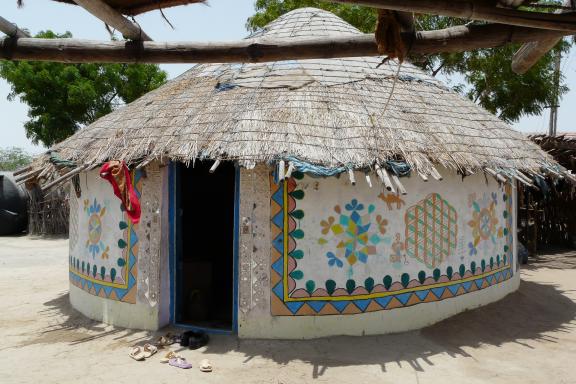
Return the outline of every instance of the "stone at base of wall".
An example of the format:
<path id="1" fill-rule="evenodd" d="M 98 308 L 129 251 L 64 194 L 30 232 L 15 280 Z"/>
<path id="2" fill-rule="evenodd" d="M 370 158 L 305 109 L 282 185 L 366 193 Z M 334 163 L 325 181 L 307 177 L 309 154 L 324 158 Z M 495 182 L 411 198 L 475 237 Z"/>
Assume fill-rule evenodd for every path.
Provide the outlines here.
<path id="1" fill-rule="evenodd" d="M 339 315 L 319 316 L 271 316 L 270 313 L 252 311 L 240 321 L 238 332 L 240 338 L 289 339 L 307 339 L 338 335 L 356 336 L 395 333 L 419 329 L 433 324 L 462 312 L 480 307 L 499 300 L 518 289 L 520 282 L 520 275 L 517 271 L 512 278 L 494 286 L 478 291 L 437 302 L 422 304 L 404 308 L 344 316 Z"/>
<path id="2" fill-rule="evenodd" d="M 88 318 L 108 324 L 132 329 L 155 330 L 159 329 L 158 312 L 158 307 L 153 307 L 143 304 L 130 304 L 107 299 L 92 295 L 81 289 L 71 284 L 70 287 L 70 302 L 73 307 Z"/>

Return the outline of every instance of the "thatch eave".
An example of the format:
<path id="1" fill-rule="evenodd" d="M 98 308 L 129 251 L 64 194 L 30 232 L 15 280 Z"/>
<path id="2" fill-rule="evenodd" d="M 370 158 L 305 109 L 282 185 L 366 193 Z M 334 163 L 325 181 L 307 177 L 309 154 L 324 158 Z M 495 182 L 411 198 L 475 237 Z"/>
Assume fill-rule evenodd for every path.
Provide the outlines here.
<path id="1" fill-rule="evenodd" d="M 88 167 L 93 167 L 115 158 L 137 167 L 155 160 L 191 163 L 197 159 L 232 160 L 247 168 L 259 163 L 272 163 L 292 157 L 320 166 L 367 170 L 388 160 L 405 160 L 417 173 L 428 174 L 435 164 L 467 174 L 488 170 L 510 177 L 522 172 L 535 175 L 543 170 L 563 171 L 550 156 L 527 138 L 487 111 L 453 91 L 411 64 L 389 61 L 381 66 L 381 58 L 358 57 L 337 59 L 298 60 L 250 64 L 212 64 L 198 65 L 154 91 L 96 121 L 53 148 L 63 158 Z M 317 36 L 352 35 L 360 32 L 331 13 L 305 7 L 284 15 L 253 36 L 269 38 L 298 38 L 313 35 Z"/>

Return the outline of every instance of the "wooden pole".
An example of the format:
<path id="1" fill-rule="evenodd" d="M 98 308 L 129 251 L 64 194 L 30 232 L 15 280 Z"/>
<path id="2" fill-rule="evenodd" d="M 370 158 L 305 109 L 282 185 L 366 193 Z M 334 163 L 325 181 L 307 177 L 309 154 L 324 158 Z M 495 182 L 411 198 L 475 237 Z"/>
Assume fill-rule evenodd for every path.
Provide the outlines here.
<path id="1" fill-rule="evenodd" d="M 45 185 L 43 185 L 41 189 L 43 193 L 47 192 L 49 190 L 54 187 L 59 185 L 70 179 L 70 178 L 88 168 L 88 166 L 84 165 L 82 165 L 72 170 L 60 177 Z"/>
<path id="2" fill-rule="evenodd" d="M 126 39 L 135 40 L 145 40 L 149 41 L 152 40 L 138 25 L 128 20 L 120 13 L 101 0 L 74 0 L 74 2 L 105 23 L 121 32 Z"/>
<path id="3" fill-rule="evenodd" d="M 512 59 L 512 69 L 515 74 L 524 74 L 532 67 L 550 50 L 560 41 L 562 37 L 558 37 L 523 44 L 514 55 Z"/>
<path id="4" fill-rule="evenodd" d="M 28 165 L 18 169 L 13 172 L 13 176 L 17 176 L 28 171 L 32 169 L 31 165 Z"/>
<path id="5" fill-rule="evenodd" d="M 201 43 L 197 42 L 107 41 L 97 41 L 73 39 L 0 38 L 0 59 L 49 61 L 73 63 L 92 62 L 141 63 L 222 63 L 263 62 L 294 59 L 311 59 L 368 56 L 379 56 L 373 33 L 354 35 L 318 38 L 269 40 L 248 39 L 230 42 L 215 42 Z M 415 34 L 407 32 L 401 34 L 406 46 L 411 47 L 409 54 L 421 55 L 445 52 L 460 52 L 483 48 L 502 46 L 511 43 L 521 43 L 555 37 L 559 34 L 552 31 L 493 24 L 450 27 L 442 30 L 422 31 Z"/>
<path id="6" fill-rule="evenodd" d="M 562 35 L 557 37 L 523 44 L 514 55 L 512 61 L 512 71 L 518 74 L 524 74 L 533 66 L 549 51 L 556 46 L 556 44 L 562 39 Z M 563 0 L 563 6 L 569 7 L 571 4 L 571 0 Z M 560 13 L 558 10 L 556 13 Z"/>
<path id="7" fill-rule="evenodd" d="M 421 13 L 454 17 L 458 18 L 484 21 L 525 27 L 576 32 L 576 13 L 567 13 L 561 14 L 524 11 L 506 8 L 502 8 L 487 4 L 481 0 L 366 0 L 328 0 L 336 3 L 353 4 L 376 8 L 387 9 L 398 11 Z"/>
<path id="8" fill-rule="evenodd" d="M 30 37 L 30 35 L 26 32 L 17 27 L 17 25 L 12 23 L 4 18 L 0 16 L 0 31 L 11 37 Z"/>

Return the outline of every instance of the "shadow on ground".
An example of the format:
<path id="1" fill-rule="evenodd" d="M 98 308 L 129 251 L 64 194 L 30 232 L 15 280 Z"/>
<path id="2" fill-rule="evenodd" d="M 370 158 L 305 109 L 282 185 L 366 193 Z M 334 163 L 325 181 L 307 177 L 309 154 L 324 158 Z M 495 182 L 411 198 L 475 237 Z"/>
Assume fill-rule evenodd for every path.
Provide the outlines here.
<path id="1" fill-rule="evenodd" d="M 434 365 L 430 357 L 444 353 L 454 357 L 471 357 L 465 348 L 476 348 L 484 344 L 499 346 L 504 343 L 513 342 L 531 349 L 534 342 L 556 342 L 557 338 L 549 333 L 568 331 L 576 314 L 576 303 L 565 296 L 555 286 L 523 281 L 519 290 L 500 301 L 478 309 L 462 313 L 422 330 L 391 335 L 363 337 L 332 337 L 310 341 L 286 341 L 244 340 L 234 341 L 218 338 L 206 348 L 207 353 L 218 354 L 233 350 L 246 356 L 245 362 L 258 357 L 272 360 L 281 365 L 297 360 L 308 362 L 313 368 L 312 377 L 322 376 L 327 368 L 360 365 L 379 365 L 384 372 L 390 363 L 401 367 L 408 365 L 417 371 L 424 371 L 425 367 Z"/>
<path id="2" fill-rule="evenodd" d="M 576 250 L 564 250 L 560 249 L 555 251 L 554 253 L 548 253 L 544 255 L 539 255 L 533 256 L 529 258 L 529 263 L 522 267 L 526 269 L 531 270 L 540 268 L 561 269 L 576 269 Z"/>
<path id="3" fill-rule="evenodd" d="M 35 333 L 30 333 L 28 338 L 19 344 L 20 347 L 37 344 L 67 343 L 70 345 L 75 345 L 92 341 L 114 335 L 113 340 L 118 340 L 118 346 L 126 347 L 135 344 L 142 340 L 148 340 L 150 334 L 142 331 L 110 326 L 90 319 L 85 316 L 71 306 L 68 292 L 63 292 L 53 299 L 44 303 L 45 308 L 39 312 L 39 316 L 44 317 L 47 321 L 51 325 Z M 137 334 L 141 335 L 138 339 L 133 336 Z"/>
<path id="4" fill-rule="evenodd" d="M 485 344 L 496 346 L 512 342 L 531 350 L 539 342 L 555 343 L 557 338 L 554 334 L 567 331 L 574 326 L 571 322 L 576 317 L 576 304 L 554 285 L 522 281 L 519 290 L 500 301 L 475 310 L 467 311 L 419 331 L 391 335 L 358 337 L 330 337 L 311 341 L 241 340 L 231 336 L 214 336 L 208 346 L 201 349 L 202 353 L 219 355 L 230 352 L 242 354 L 244 364 L 256 358 L 265 359 L 283 366 L 294 360 L 309 363 L 312 369 L 312 377 L 321 377 L 328 368 L 363 365 L 379 365 L 384 373 L 391 364 L 401 367 L 410 366 L 417 371 L 423 371 L 434 364 L 430 358 L 443 353 L 453 357 L 472 357 L 466 352 Z M 67 292 L 43 304 L 47 308 L 39 315 L 54 317 L 49 323 L 53 325 L 29 336 L 21 346 L 27 345 L 63 342 L 75 345 L 100 339 L 108 341 L 107 348 L 122 348 L 155 340 L 158 335 L 167 332 L 143 332 L 108 326 L 88 319 L 71 307 Z"/>

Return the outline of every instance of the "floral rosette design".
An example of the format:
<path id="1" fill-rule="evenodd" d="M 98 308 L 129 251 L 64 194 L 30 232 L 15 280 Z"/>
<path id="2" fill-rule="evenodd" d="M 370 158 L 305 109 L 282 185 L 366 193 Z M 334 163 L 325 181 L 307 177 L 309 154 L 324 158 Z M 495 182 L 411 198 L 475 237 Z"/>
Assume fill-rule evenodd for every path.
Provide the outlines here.
<path id="1" fill-rule="evenodd" d="M 322 245 L 327 244 L 331 238 L 338 238 L 336 249 L 327 252 L 328 266 L 342 268 L 345 262 L 352 268 L 357 262 L 367 263 L 369 256 L 376 254 L 376 244 L 383 240 L 383 236 L 386 232 L 386 228 L 388 221 L 378 214 L 372 223 L 372 215 L 375 210 L 375 206 L 370 204 L 367 208 L 356 199 L 352 199 L 349 203 L 345 204 L 343 211 L 339 204 L 333 208 L 337 216 L 331 216 L 320 222 L 322 228 L 321 232 L 324 236 L 317 241 Z"/>

